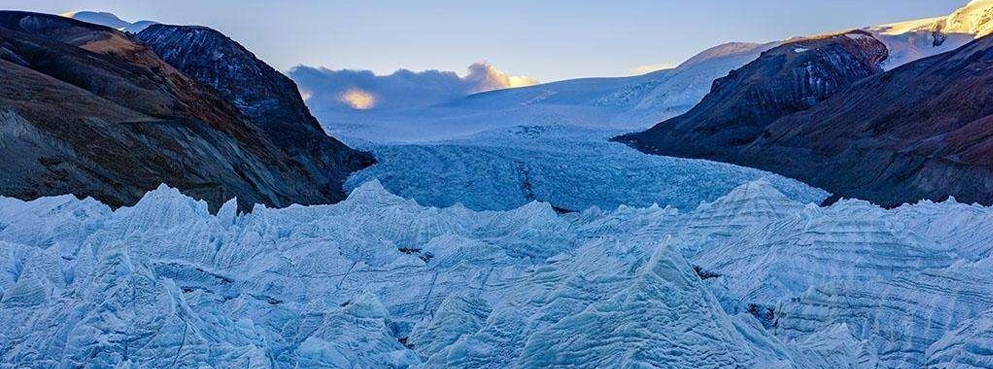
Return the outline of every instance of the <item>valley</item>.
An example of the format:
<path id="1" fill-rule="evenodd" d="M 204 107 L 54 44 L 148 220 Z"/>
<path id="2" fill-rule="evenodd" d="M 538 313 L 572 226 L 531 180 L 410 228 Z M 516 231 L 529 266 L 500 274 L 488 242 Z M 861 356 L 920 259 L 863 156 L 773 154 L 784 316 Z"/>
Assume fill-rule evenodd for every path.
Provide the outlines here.
<path id="1" fill-rule="evenodd" d="M 475 62 L 466 73 L 400 70 L 387 75 L 298 64 L 281 72 L 222 29 L 145 20 L 131 23 L 109 12 L 77 11 L 60 15 L 0 10 L 0 201 L 0 368 L 395 368 L 562 368 L 993 369 L 993 211 L 989 169 L 993 0 L 974 0 L 946 16 L 763 42 L 729 42 L 705 50 L 675 66 L 633 76 L 575 79 L 546 83 Z"/>

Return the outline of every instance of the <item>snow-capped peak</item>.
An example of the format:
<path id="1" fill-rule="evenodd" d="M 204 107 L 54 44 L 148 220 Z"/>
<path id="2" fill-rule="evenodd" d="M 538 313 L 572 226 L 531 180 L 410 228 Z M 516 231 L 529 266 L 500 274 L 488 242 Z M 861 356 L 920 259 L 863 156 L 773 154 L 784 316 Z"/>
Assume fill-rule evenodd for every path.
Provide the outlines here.
<path id="1" fill-rule="evenodd" d="M 60 14 L 60 16 L 74 19 L 85 22 L 104 26 L 132 34 L 137 33 L 152 25 L 157 24 L 156 22 L 146 20 L 138 21 L 133 23 L 125 21 L 121 19 L 113 13 L 106 12 L 84 11 L 71 11 Z"/>
<path id="2" fill-rule="evenodd" d="M 976 39 L 993 33 L 993 0 L 974 0 L 947 16 L 907 21 L 873 27 L 870 29 L 886 35 L 896 35 L 919 31 L 938 32 L 949 34 L 966 34 L 973 35 Z"/>
<path id="3" fill-rule="evenodd" d="M 993 34 L 993 0 L 973 0 L 963 7 L 946 16 L 907 21 L 864 28 L 886 44 L 890 51 L 890 56 L 885 66 L 890 69 L 914 60 L 953 50 L 977 38 Z"/>
<path id="4" fill-rule="evenodd" d="M 74 19 L 89 23 L 101 25 L 117 29 L 123 28 L 132 24 L 122 20 L 114 14 L 107 12 L 81 11 L 73 11 L 60 14 L 63 17 Z"/>
<path id="5" fill-rule="evenodd" d="M 946 32 L 961 32 L 974 34 L 978 37 L 982 37 L 993 33 L 993 0 L 972 0 L 967 6 L 956 11 L 948 18 L 947 22 L 948 29 L 944 30 Z"/>

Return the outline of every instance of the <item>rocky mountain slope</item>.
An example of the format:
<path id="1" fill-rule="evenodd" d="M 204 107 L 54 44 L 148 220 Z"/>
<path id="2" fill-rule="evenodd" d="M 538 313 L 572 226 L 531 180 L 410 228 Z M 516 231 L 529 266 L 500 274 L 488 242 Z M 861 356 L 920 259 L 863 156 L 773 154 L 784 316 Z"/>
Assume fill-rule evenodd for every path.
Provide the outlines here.
<path id="1" fill-rule="evenodd" d="M 370 154 L 353 150 L 337 140 L 327 135 L 305 105 L 294 82 L 257 58 L 250 51 L 221 33 L 205 27 L 155 24 L 138 33 L 135 38 L 145 44 L 166 62 L 198 81 L 214 88 L 246 117 L 266 132 L 271 140 L 305 166 L 311 176 L 338 199 L 345 198 L 340 186 L 350 173 L 366 167 L 375 162 Z"/>
<path id="2" fill-rule="evenodd" d="M 842 196 L 853 196 L 892 206 L 921 199 L 945 199 L 951 195 L 964 202 L 993 203 L 993 174 L 989 152 L 993 146 L 993 98 L 990 91 L 993 74 L 989 67 L 993 57 L 993 37 L 985 37 L 954 51 L 912 63 L 866 80 L 811 109 L 782 119 L 770 125 L 765 135 L 741 152 L 752 164 L 766 169 L 775 167 L 777 172 L 803 180 Z"/>
<path id="3" fill-rule="evenodd" d="M 865 32 L 853 31 L 847 33 L 789 42 L 764 53 L 756 60 L 715 81 L 710 93 L 697 105 L 687 113 L 659 124 L 642 133 L 617 138 L 643 151 L 675 156 L 700 157 L 731 161 L 735 148 L 749 143 L 760 137 L 768 125 L 777 119 L 790 114 L 808 109 L 848 86 L 868 76 L 882 72 L 881 63 L 888 55 L 888 49 L 883 44 Z"/>
<path id="4" fill-rule="evenodd" d="M 170 183 L 194 197 L 205 199 L 214 208 L 235 196 L 244 210 L 256 203 L 278 206 L 332 202 L 342 199 L 341 182 L 319 181 L 331 171 L 343 179 L 348 169 L 341 167 L 321 167 L 295 159 L 262 129 L 242 115 L 237 108 L 215 90 L 196 81 L 161 60 L 152 50 L 116 30 L 56 16 L 21 12 L 0 12 L 0 72 L 5 82 L 0 88 L 3 125 L 0 148 L 5 158 L 0 191 L 5 195 L 26 198 L 67 193 L 94 197 L 114 207 L 133 203 L 160 183 Z"/>
<path id="5" fill-rule="evenodd" d="M 954 51 L 910 63 L 888 72 L 871 76 L 815 104 L 789 111 L 794 106 L 791 95 L 774 94 L 763 100 L 745 87 L 735 91 L 748 97 L 739 100 L 721 89 L 726 85 L 720 81 L 696 111 L 660 124 L 648 131 L 618 138 L 644 151 L 669 155 L 709 158 L 772 171 L 825 189 L 841 197 L 856 197 L 891 207 L 925 198 L 940 200 L 953 196 L 964 202 L 993 203 L 993 174 L 989 169 L 991 103 L 987 89 L 993 76 L 987 67 L 993 56 L 993 37 L 984 37 Z M 739 116 L 740 106 L 761 105 L 763 101 L 771 101 L 773 106 L 783 106 L 788 115 L 760 117 L 759 123 L 739 128 L 733 125 L 750 121 Z M 767 74 L 756 68 L 771 54 L 733 73 L 741 79 L 752 79 L 775 83 Z M 715 120 L 732 124 L 712 126 Z"/>

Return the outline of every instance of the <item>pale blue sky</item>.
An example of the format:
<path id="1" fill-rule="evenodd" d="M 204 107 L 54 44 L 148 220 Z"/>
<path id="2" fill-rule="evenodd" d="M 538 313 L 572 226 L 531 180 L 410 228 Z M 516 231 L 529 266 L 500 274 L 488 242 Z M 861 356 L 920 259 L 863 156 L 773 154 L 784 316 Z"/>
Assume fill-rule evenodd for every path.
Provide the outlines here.
<path id="1" fill-rule="evenodd" d="M 925 17 L 945 15 L 969 1 L 965 0 L 638 0 L 623 1 L 555 0 L 462 1 L 448 0 L 358 1 L 166 0 L 4 0 L 3 8 L 55 13 L 73 10 L 110 11 L 129 21 L 148 19 L 167 23 L 208 25 L 245 44 L 262 58 L 282 71 L 299 64 L 332 68 L 369 69 L 382 74 L 401 68 L 416 70 L 435 69 L 463 72 L 472 62 L 487 61 L 510 74 L 531 76 L 545 82 L 576 77 L 625 75 L 640 65 L 677 63 L 703 49 L 726 41 L 763 41 Z"/>

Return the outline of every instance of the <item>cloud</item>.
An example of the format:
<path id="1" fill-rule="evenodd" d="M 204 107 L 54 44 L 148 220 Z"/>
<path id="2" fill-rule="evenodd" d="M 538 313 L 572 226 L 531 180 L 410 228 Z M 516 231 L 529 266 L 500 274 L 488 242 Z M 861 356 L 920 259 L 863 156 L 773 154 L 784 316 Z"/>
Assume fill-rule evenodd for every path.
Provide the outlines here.
<path id="1" fill-rule="evenodd" d="M 471 94 L 500 89 L 527 86 L 537 84 L 536 80 L 527 77 L 509 75 L 486 63 L 476 63 L 469 66 L 466 74 L 461 76 L 454 72 L 432 70 L 420 72 L 414 72 L 402 69 L 389 75 L 377 75 L 370 71 L 362 70 L 334 70 L 304 66 L 298 66 L 289 71 L 289 76 L 296 81 L 308 105 L 314 111 L 329 111 L 406 108 L 444 103 Z"/>
<path id="2" fill-rule="evenodd" d="M 375 98 L 372 94 L 360 89 L 349 89 L 341 96 L 341 100 L 354 109 L 359 110 L 367 110 L 375 107 Z"/>
<path id="3" fill-rule="evenodd" d="M 632 68 L 629 72 L 634 75 L 639 75 L 648 73 L 660 70 L 668 69 L 672 69 L 678 66 L 674 63 L 659 63 L 655 64 L 642 65 Z"/>
<path id="4" fill-rule="evenodd" d="M 463 80 L 470 82 L 475 85 L 470 92 L 475 93 L 507 88 L 522 87 L 538 84 L 538 81 L 525 76 L 511 76 L 486 63 L 476 63 L 469 66 L 468 70 L 469 72 L 467 76 L 463 77 Z"/>

